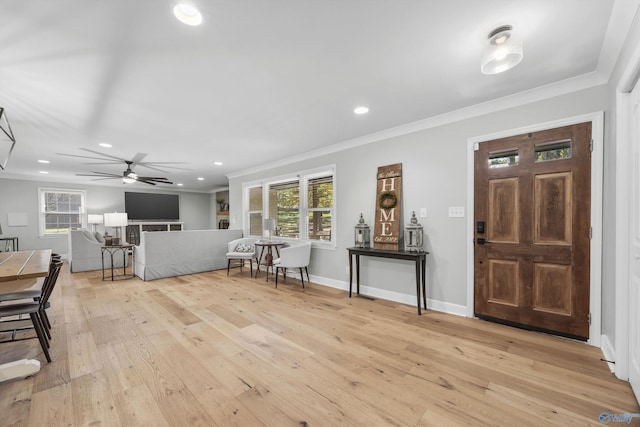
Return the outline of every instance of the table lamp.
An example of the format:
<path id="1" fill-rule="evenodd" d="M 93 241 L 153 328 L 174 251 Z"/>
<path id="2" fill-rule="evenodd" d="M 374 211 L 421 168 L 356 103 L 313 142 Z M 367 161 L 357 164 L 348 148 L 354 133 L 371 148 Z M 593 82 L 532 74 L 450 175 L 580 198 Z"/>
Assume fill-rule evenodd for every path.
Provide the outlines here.
<path id="1" fill-rule="evenodd" d="M 101 214 L 89 214 L 88 217 L 88 223 L 93 225 L 93 229 L 92 227 L 93 232 L 97 232 L 96 231 L 97 224 L 102 224 L 103 222 L 103 215 Z"/>
<path id="2" fill-rule="evenodd" d="M 269 235 L 268 240 L 271 241 L 271 235 L 272 231 L 276 230 L 276 220 L 271 218 L 268 218 L 263 220 L 263 229 L 269 232 Z"/>
<path id="3" fill-rule="evenodd" d="M 120 227 L 127 226 L 128 224 L 128 217 L 126 213 L 104 213 L 104 221 L 105 227 L 112 227 L 116 228 L 116 237 L 112 239 L 112 244 L 117 245 L 121 244 L 120 239 Z"/>

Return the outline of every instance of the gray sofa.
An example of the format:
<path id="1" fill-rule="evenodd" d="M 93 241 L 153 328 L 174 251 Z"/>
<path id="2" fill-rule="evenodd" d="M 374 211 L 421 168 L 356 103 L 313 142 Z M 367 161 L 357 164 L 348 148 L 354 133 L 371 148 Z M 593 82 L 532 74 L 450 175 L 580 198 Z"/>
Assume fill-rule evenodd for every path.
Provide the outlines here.
<path id="1" fill-rule="evenodd" d="M 134 248 L 135 256 L 135 274 L 145 281 L 227 268 L 226 254 L 228 242 L 242 237 L 242 230 L 191 230 L 189 231 L 142 232 L 140 238 L 140 244 Z"/>
<path id="2" fill-rule="evenodd" d="M 103 268 L 102 259 L 102 248 L 104 241 L 99 233 L 94 233 L 84 228 L 79 230 L 71 230 L 69 233 L 69 238 L 68 259 L 71 272 L 78 272 L 100 270 Z M 115 255 L 114 258 L 114 266 L 120 268 L 123 263 L 123 257 Z M 105 254 L 104 261 L 104 268 L 111 268 L 110 256 Z M 128 267 L 128 257 L 126 257 L 125 263 Z"/>

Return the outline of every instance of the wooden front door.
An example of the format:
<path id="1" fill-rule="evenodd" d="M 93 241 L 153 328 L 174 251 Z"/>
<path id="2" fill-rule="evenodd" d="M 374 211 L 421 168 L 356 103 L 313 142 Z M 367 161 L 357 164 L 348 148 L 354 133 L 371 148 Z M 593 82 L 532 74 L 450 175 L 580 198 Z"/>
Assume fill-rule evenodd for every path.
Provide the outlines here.
<path id="1" fill-rule="evenodd" d="M 475 155 L 475 315 L 482 317 L 587 340 L 589 335 L 590 251 L 591 122 L 480 143 Z"/>

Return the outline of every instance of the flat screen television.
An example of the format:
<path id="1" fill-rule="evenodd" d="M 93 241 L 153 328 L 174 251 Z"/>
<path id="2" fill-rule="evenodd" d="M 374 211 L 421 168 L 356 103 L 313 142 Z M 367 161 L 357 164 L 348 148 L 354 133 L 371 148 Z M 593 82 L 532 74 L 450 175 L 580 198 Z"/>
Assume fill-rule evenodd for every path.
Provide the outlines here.
<path id="1" fill-rule="evenodd" d="M 179 220 L 179 195 L 129 192 L 125 192 L 125 209 L 129 220 L 140 221 L 162 221 Z"/>

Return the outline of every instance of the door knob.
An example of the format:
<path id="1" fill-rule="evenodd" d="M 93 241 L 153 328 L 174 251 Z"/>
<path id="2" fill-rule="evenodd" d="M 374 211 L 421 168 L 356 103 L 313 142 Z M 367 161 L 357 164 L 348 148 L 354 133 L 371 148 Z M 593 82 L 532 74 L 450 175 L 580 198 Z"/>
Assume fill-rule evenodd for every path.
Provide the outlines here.
<path id="1" fill-rule="evenodd" d="M 636 260 L 640 260 L 640 254 L 635 254 L 635 258 Z"/>

